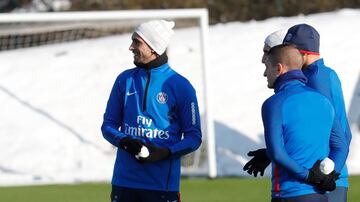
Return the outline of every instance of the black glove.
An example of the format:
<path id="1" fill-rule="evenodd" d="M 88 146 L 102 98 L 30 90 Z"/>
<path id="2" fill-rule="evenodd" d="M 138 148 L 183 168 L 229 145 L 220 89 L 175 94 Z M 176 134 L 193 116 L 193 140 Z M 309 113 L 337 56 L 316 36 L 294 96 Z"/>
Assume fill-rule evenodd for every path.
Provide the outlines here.
<path id="1" fill-rule="evenodd" d="M 313 185 L 317 188 L 322 192 L 335 190 L 336 186 L 336 182 L 335 181 L 340 178 L 339 177 L 340 174 L 334 171 L 327 175 L 321 172 L 320 167 L 321 160 L 317 160 L 313 166 L 309 171 L 309 174 L 307 179 L 306 180 L 307 183 Z"/>
<path id="2" fill-rule="evenodd" d="M 325 175 L 324 181 L 323 179 L 320 184 L 317 187 L 321 192 L 332 191 L 336 189 L 336 180 L 340 178 L 339 177 L 340 173 L 336 173 L 335 170 L 330 173 L 331 174 Z"/>
<path id="3" fill-rule="evenodd" d="M 151 163 L 163 160 L 170 156 L 170 151 L 168 148 L 164 147 L 159 147 L 152 145 L 148 144 L 144 145 L 148 148 L 149 152 L 149 156 L 145 158 L 141 157 L 138 157 L 139 162 L 146 163 Z"/>
<path id="4" fill-rule="evenodd" d="M 308 178 L 306 180 L 307 183 L 310 184 L 317 186 L 318 185 L 325 179 L 325 174 L 322 173 L 320 169 L 320 165 L 321 161 L 319 160 L 317 160 L 313 166 L 309 171 Z"/>
<path id="5" fill-rule="evenodd" d="M 251 175 L 253 174 L 255 178 L 260 171 L 260 175 L 263 176 L 266 168 L 271 162 L 271 160 L 267 157 L 266 152 L 266 148 L 262 149 L 259 149 L 255 151 L 250 151 L 247 155 L 251 157 L 252 155 L 253 157 L 250 161 L 246 163 L 243 169 L 244 171 L 248 171 L 246 172 Z"/>
<path id="6" fill-rule="evenodd" d="M 143 144 L 140 140 L 131 138 L 132 137 L 125 137 L 120 140 L 119 147 L 126 151 L 132 155 L 137 155 L 140 151 Z"/>

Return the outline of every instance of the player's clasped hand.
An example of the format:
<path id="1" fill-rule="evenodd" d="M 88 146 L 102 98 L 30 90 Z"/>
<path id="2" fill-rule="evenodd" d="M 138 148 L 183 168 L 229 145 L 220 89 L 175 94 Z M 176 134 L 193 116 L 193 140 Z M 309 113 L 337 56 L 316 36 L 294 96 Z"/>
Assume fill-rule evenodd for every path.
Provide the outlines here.
<path id="1" fill-rule="evenodd" d="M 167 158 L 170 154 L 170 152 L 168 148 L 155 146 L 150 144 L 145 144 L 139 140 L 130 137 L 126 137 L 122 139 L 121 138 L 119 145 L 120 149 L 121 148 L 133 156 L 141 163 L 151 163 L 155 162 L 160 161 Z M 139 155 L 143 146 L 144 146 L 148 149 L 149 155 L 146 157 Z"/>
<path id="2" fill-rule="evenodd" d="M 125 137 L 120 140 L 119 146 L 124 150 L 132 155 L 137 155 L 141 150 L 141 146 L 142 148 L 143 144 L 140 140 L 129 137 Z"/>
<path id="3" fill-rule="evenodd" d="M 331 174 L 326 175 L 323 181 L 322 182 L 318 187 L 319 190 L 323 192 L 328 191 L 332 191 L 336 189 L 336 180 L 339 179 L 340 173 L 336 173 L 335 170 L 330 173 Z"/>
<path id="4" fill-rule="evenodd" d="M 254 175 L 256 178 L 259 172 L 261 176 L 263 176 L 265 171 L 266 167 L 268 167 L 271 162 L 269 158 L 268 158 L 266 154 L 266 150 L 265 148 L 263 149 L 259 149 L 255 151 L 251 151 L 246 155 L 250 156 L 254 156 L 253 157 L 250 161 L 246 163 L 243 169 L 249 173 L 249 175 Z"/>
<path id="5" fill-rule="evenodd" d="M 320 171 L 320 165 L 321 161 L 319 160 L 317 161 L 316 161 L 312 168 L 309 170 L 309 174 L 307 179 L 306 182 L 313 185 L 323 192 L 336 190 L 335 189 L 336 187 L 336 180 L 340 178 L 339 177 L 340 174 L 335 172 L 335 170 L 330 173 L 331 174 L 326 175 Z"/>
<path id="6" fill-rule="evenodd" d="M 170 153 L 169 149 L 164 147 L 159 147 L 152 145 L 148 144 L 144 145 L 148 148 L 149 152 L 149 156 L 145 158 L 141 157 L 138 157 L 139 162 L 146 163 L 151 163 L 163 160 L 169 157 Z"/>

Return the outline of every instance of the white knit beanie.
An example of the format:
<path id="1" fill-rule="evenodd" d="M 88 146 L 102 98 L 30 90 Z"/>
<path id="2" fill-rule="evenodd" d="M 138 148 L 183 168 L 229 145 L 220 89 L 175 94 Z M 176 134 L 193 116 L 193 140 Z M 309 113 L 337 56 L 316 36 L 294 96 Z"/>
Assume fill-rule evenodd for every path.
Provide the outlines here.
<path id="1" fill-rule="evenodd" d="M 160 55 L 164 53 L 166 49 L 169 44 L 171 38 L 174 33 L 173 28 L 175 26 L 175 22 L 173 21 L 157 20 L 153 20 L 141 24 L 137 27 L 136 27 L 134 31 L 158 54 Z"/>
<path id="2" fill-rule="evenodd" d="M 272 33 L 268 36 L 266 38 L 264 42 L 267 45 L 271 48 L 275 46 L 279 45 L 283 43 L 283 40 L 287 32 L 287 30 L 281 30 L 283 29 L 276 31 Z"/>

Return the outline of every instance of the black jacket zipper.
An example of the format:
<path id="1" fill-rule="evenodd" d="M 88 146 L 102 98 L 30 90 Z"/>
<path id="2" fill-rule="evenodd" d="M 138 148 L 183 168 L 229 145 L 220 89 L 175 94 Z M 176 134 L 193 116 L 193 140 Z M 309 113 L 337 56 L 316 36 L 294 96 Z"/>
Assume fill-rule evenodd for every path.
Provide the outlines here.
<path id="1" fill-rule="evenodd" d="M 147 96 L 150 82 L 151 76 L 151 70 L 149 69 L 146 70 L 147 75 L 147 79 L 145 89 L 143 103 L 143 112 L 145 112 L 147 107 Z"/>

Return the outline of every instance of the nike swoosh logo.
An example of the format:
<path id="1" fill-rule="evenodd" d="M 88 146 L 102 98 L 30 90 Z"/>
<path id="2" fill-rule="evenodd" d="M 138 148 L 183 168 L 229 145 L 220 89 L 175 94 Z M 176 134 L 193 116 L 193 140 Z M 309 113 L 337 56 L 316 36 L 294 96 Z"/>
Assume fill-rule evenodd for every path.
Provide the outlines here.
<path id="1" fill-rule="evenodd" d="M 131 92 L 127 92 L 127 94 L 125 95 L 130 96 L 136 94 L 136 91 L 134 92 L 129 93 Z"/>

